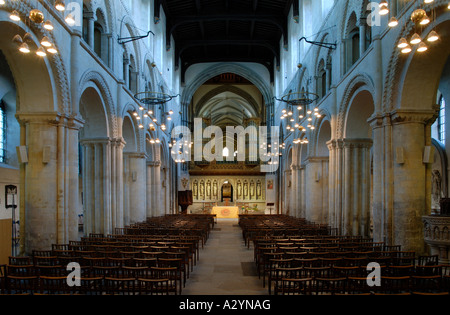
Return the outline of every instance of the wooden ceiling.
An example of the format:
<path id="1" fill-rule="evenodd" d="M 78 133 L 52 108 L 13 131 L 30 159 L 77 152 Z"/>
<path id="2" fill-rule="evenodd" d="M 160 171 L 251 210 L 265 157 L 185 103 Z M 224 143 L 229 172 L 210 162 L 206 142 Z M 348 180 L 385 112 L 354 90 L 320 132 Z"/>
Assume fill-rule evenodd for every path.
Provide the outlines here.
<path id="1" fill-rule="evenodd" d="M 281 46 L 287 45 L 288 31 L 288 16 L 292 5 L 294 5 L 294 11 L 298 10 L 298 1 L 288 0 L 154 0 L 156 9 L 162 7 L 167 18 L 166 41 L 167 49 L 175 49 L 176 67 L 181 67 L 182 78 L 183 82 L 185 70 L 190 66 L 197 63 L 214 62 L 253 62 L 262 64 L 270 71 L 273 80 L 274 67 L 279 66 Z M 155 20 L 159 19 L 161 12 L 155 11 Z M 175 47 L 171 47 L 170 37 L 174 37 Z"/>

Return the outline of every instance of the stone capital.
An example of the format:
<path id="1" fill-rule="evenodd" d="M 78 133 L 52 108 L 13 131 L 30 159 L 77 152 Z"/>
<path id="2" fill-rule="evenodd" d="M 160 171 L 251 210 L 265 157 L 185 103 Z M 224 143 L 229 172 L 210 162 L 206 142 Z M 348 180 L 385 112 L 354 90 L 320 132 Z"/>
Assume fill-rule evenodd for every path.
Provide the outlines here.
<path id="1" fill-rule="evenodd" d="M 351 148 L 363 148 L 370 149 L 373 145 L 373 140 L 369 138 L 365 138 L 363 139 L 343 139 L 343 144 L 344 148 L 350 147 Z"/>
<path id="2" fill-rule="evenodd" d="M 147 163 L 146 163 L 148 167 L 160 167 L 161 165 L 161 161 L 147 161 Z"/>
<path id="3" fill-rule="evenodd" d="M 145 159 L 145 161 L 148 157 L 148 155 L 144 152 L 125 152 L 123 153 L 124 157 L 135 159 Z"/>
<path id="4" fill-rule="evenodd" d="M 418 110 L 410 109 L 406 110 L 398 109 L 391 112 L 390 115 L 393 124 L 412 124 L 417 123 L 426 125 L 436 120 L 438 113 L 434 110 Z"/>

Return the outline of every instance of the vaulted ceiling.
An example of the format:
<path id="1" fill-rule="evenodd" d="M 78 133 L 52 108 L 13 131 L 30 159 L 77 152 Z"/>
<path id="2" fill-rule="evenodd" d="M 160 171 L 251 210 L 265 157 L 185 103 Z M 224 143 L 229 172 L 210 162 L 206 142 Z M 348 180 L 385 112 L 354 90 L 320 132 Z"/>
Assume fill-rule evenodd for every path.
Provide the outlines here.
<path id="1" fill-rule="evenodd" d="M 287 45 L 288 16 L 292 4 L 294 4 L 294 11 L 298 9 L 298 1 L 288 0 L 155 0 L 157 9 L 161 3 L 167 19 L 167 49 L 175 49 L 176 66 L 181 67 L 182 79 L 187 68 L 195 63 L 214 62 L 253 62 L 263 64 L 273 76 L 274 67 L 279 65 L 281 45 Z M 171 47 L 170 39 L 173 35 L 176 47 Z M 154 18 L 158 19 L 161 13 L 156 10 Z"/>

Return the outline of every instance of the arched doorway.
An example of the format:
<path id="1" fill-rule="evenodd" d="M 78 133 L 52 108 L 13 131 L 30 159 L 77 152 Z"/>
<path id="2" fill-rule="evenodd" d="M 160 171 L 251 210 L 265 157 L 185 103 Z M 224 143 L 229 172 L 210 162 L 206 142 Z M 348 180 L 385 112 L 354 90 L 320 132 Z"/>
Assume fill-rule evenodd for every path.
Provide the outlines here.
<path id="1" fill-rule="evenodd" d="M 221 202 L 224 203 L 230 202 L 234 202 L 234 190 L 233 186 L 230 181 L 225 181 L 222 186 L 221 189 Z"/>

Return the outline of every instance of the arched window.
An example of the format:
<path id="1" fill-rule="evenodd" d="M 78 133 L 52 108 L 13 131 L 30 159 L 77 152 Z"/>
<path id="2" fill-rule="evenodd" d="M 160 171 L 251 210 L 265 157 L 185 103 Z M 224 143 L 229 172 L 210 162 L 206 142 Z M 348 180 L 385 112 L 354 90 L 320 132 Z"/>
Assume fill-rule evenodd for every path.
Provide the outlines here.
<path id="1" fill-rule="evenodd" d="M 1 101 L 0 104 L 0 163 L 6 163 L 6 107 L 3 101 Z"/>
<path id="2" fill-rule="evenodd" d="M 89 12 L 86 6 L 83 6 L 83 19 L 82 32 L 82 36 L 86 43 L 89 43 L 89 22 L 90 16 L 88 16 L 93 14 Z"/>
<path id="3" fill-rule="evenodd" d="M 327 74 L 324 60 L 322 59 L 319 64 L 318 70 L 317 81 L 317 93 L 321 98 L 325 96 L 326 95 L 328 86 L 327 81 Z"/>
<path id="4" fill-rule="evenodd" d="M 351 65 L 355 64 L 358 59 L 359 59 L 360 55 L 360 39 L 359 28 L 355 28 L 351 33 L 350 35 L 351 37 Z"/>
<path id="5" fill-rule="evenodd" d="M 348 20 L 347 27 L 345 45 L 345 68 L 347 72 L 359 59 L 362 52 L 360 50 L 360 29 L 357 25 L 357 21 L 356 14 L 353 12 Z"/>
<path id="6" fill-rule="evenodd" d="M 129 90 L 134 93 L 136 94 L 137 93 L 138 83 L 138 73 L 135 59 L 133 55 L 131 55 L 130 58 L 130 62 L 128 70 L 129 70 L 129 76 L 128 74 L 129 80 Z"/>
<path id="7" fill-rule="evenodd" d="M 97 55 L 101 58 L 102 56 L 102 42 L 103 32 L 103 28 L 99 23 L 95 23 L 94 26 L 94 50 Z"/>
<path id="8" fill-rule="evenodd" d="M 94 39 L 93 44 L 93 48 L 96 54 L 103 60 L 105 64 L 109 66 L 111 61 L 109 55 L 109 41 L 107 33 L 107 24 L 104 16 L 100 10 L 97 10 L 96 15 L 97 19 L 94 23 L 94 33 L 93 35 Z"/>

